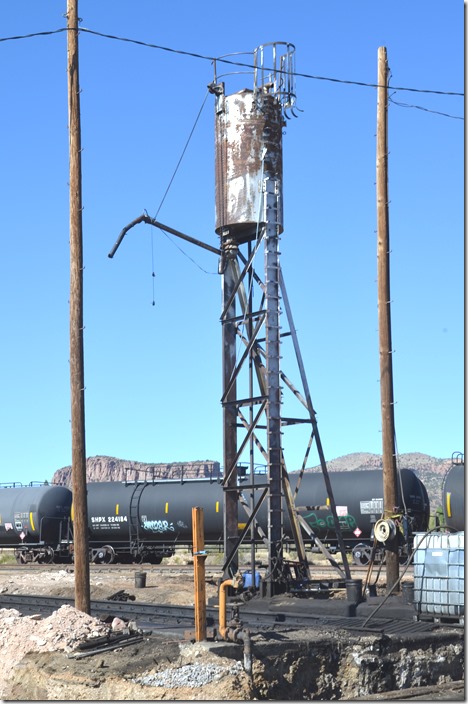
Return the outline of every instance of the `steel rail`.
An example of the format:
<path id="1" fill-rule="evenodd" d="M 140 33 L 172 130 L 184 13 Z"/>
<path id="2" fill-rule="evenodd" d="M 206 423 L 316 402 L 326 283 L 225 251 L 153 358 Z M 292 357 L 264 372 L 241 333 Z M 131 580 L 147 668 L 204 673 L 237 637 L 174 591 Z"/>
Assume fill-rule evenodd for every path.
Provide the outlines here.
<path id="1" fill-rule="evenodd" d="M 267 599 L 264 604 L 253 607 L 251 603 L 244 604 L 230 603 L 228 607 L 239 612 L 244 625 L 260 629 L 272 629 L 276 630 L 300 628 L 302 630 L 312 627 L 349 630 L 373 634 L 411 634 L 428 632 L 434 629 L 434 623 L 423 621 L 416 622 L 388 617 L 375 618 L 369 626 L 365 625 L 365 616 L 346 616 L 312 613 L 308 610 L 291 608 L 272 611 Z M 98 617 L 110 615 L 147 624 L 170 628 L 183 626 L 190 629 L 194 623 L 194 610 L 192 606 L 186 606 L 132 602 L 120 602 L 104 600 L 91 600 L 91 615 Z M 0 594 L 0 608 L 17 610 L 24 615 L 37 614 L 49 615 L 63 605 L 74 606 L 74 599 L 61 597 L 26 595 L 16 595 Z M 218 608 L 214 606 L 206 606 L 206 625 L 212 627 L 218 624 Z"/>

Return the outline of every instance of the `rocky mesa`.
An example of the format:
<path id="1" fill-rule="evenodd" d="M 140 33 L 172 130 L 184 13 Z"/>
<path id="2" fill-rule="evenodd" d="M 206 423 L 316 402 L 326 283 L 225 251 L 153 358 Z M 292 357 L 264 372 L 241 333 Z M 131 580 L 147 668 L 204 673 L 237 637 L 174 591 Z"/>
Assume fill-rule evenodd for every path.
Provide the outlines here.
<path id="1" fill-rule="evenodd" d="M 104 456 L 87 457 L 86 472 L 88 482 L 113 481 L 145 481 L 174 479 L 218 478 L 222 475 L 220 463 L 213 460 L 204 460 L 164 463 L 146 463 Z M 429 495 L 431 506 L 435 507 L 441 504 L 442 485 L 445 475 L 452 463 L 451 459 L 439 459 L 423 453 L 404 453 L 398 456 L 397 467 L 412 469 L 425 485 Z M 330 472 L 359 470 L 382 469 L 382 457 L 378 454 L 361 452 L 348 454 L 326 462 Z M 55 471 L 51 482 L 71 487 L 71 465 Z M 319 465 L 305 470 L 314 472 L 322 470 Z"/>

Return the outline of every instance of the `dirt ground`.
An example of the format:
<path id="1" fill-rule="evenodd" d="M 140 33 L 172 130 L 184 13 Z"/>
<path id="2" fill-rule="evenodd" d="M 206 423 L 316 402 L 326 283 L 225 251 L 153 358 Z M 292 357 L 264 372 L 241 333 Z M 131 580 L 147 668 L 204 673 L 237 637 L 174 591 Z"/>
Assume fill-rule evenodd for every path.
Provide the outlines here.
<path id="1" fill-rule="evenodd" d="M 155 567 L 145 565 L 141 567 L 137 566 L 133 569 L 109 571 L 104 568 L 91 567 L 90 576 L 91 600 L 104 600 L 122 589 L 132 595 L 140 602 L 168 604 L 193 605 L 194 595 L 193 573 L 189 572 L 182 573 L 175 567 L 173 572 L 162 571 Z M 48 572 L 30 572 L 26 569 L 24 574 L 19 570 L 9 572 L 0 570 L 0 593 L 15 594 L 29 594 L 74 597 L 74 573 L 72 567 L 62 566 L 59 570 L 55 566 Z M 135 576 L 137 572 L 146 572 L 146 588 L 135 587 Z M 207 572 L 207 598 L 216 595 L 217 591 L 215 581 L 210 582 L 210 573 Z"/>
<path id="2" fill-rule="evenodd" d="M 48 618 L 22 616 L 14 610 L 0 610 L 0 642 L 4 667 L 0 674 L 0 697 L 4 700 L 145 700 L 159 699 L 180 700 L 250 700 L 250 681 L 239 661 L 214 654 L 204 645 L 181 639 L 169 640 L 161 634 L 144 635 L 143 640 L 130 646 L 75 660 L 73 653 L 79 641 L 108 632 L 110 627 L 68 606 L 64 606 Z M 153 603 L 193 604 L 193 577 L 191 573 L 168 573 L 148 566 L 132 570 L 110 571 L 92 567 L 90 577 L 91 599 L 106 599 L 122 589 L 139 601 Z M 0 568 L 0 594 L 28 594 L 74 597 L 74 572 L 65 566 L 47 571 L 35 571 Z M 135 571 L 146 571 L 146 588 L 135 588 Z M 208 574 L 207 597 L 216 595 L 217 587 Z"/>
<path id="3" fill-rule="evenodd" d="M 154 700 L 161 699 L 189 701 L 253 700 L 264 675 L 255 665 L 251 676 L 243 668 L 242 646 L 234 646 L 229 658 L 208 643 L 193 643 L 187 638 L 154 633 L 129 646 L 79 659 L 73 657 L 79 642 L 108 632 L 110 627 L 70 606 L 63 606 L 48 618 L 22 616 L 13 610 L 0 610 L 0 644 L 4 666 L 0 673 L 0 698 L 7 700 Z M 185 571 L 177 565 L 161 567 L 145 565 L 127 569 L 110 569 L 92 565 L 90 573 L 91 600 L 104 600 L 122 590 L 139 601 L 149 603 L 192 605 L 194 601 L 193 573 L 191 569 Z M 46 570 L 19 569 L 2 565 L 0 569 L 0 594 L 29 594 L 74 597 L 74 574 L 72 566 L 54 566 Z M 220 576 L 219 568 L 206 566 L 206 600 L 217 596 L 217 580 Z M 136 587 L 135 572 L 146 571 L 146 587 Z M 321 578 L 317 569 L 314 576 Z M 117 629 L 127 624 L 116 624 Z"/>

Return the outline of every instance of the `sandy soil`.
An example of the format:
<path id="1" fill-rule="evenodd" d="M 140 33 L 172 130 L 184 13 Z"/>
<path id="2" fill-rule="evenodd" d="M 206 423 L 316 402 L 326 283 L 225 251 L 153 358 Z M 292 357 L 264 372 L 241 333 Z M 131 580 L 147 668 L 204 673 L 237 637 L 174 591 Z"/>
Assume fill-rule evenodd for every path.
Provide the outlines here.
<path id="1" fill-rule="evenodd" d="M 47 618 L 24 616 L 13 610 L 0 610 L 0 644 L 4 666 L 0 672 L 0 698 L 11 700 L 136 700 L 159 699 L 182 700 L 250 700 L 250 680 L 239 661 L 211 653 L 206 644 L 195 644 L 182 638 L 170 640 L 161 634 L 144 635 L 143 640 L 131 646 L 76 660 L 73 655 L 80 642 L 109 632 L 111 627 L 69 606 L 63 606 Z M 105 599 L 121 589 L 145 602 L 188 604 L 193 604 L 193 577 L 189 574 L 163 574 L 155 568 L 148 567 L 147 571 L 147 587 L 135 589 L 135 574 L 134 570 L 108 573 L 103 570 L 91 570 L 91 599 Z M 55 569 L 47 572 L 14 571 L 0 568 L 0 592 L 74 597 L 74 575 L 71 568 Z M 207 583 L 207 595 L 214 596 L 217 591 L 215 584 Z M 123 628 L 126 624 L 120 623 L 115 628 Z"/>
<path id="2" fill-rule="evenodd" d="M 48 618 L 22 616 L 11 610 L 0 610 L 0 643 L 4 665 L 0 672 L 0 698 L 10 700 L 147 700 L 158 699 L 181 700 L 251 700 L 261 673 L 246 674 L 242 665 L 242 646 L 235 646 L 234 656 L 227 658 L 211 649 L 209 644 L 192 643 L 187 639 L 155 633 L 130 646 L 80 659 L 73 658 L 73 652 L 83 640 L 109 632 L 109 626 L 68 606 L 63 606 Z M 170 570 L 148 565 L 126 569 L 110 570 L 92 565 L 90 575 L 91 599 L 105 599 L 122 590 L 141 602 L 192 605 L 194 601 L 193 571 L 182 571 L 176 564 Z M 0 593 L 49 595 L 73 598 L 75 590 L 73 566 L 55 566 L 45 571 L 0 567 Z M 218 567 L 206 567 L 206 600 L 217 597 L 217 581 L 221 575 Z M 146 571 L 146 587 L 136 588 L 135 572 Z M 320 570 L 314 569 L 314 577 L 323 578 Z"/>

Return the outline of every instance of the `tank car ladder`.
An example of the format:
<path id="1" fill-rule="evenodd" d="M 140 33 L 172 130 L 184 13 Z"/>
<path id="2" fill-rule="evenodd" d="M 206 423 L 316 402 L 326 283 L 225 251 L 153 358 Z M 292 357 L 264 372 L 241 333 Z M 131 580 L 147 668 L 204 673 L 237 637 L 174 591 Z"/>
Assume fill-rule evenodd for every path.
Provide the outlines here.
<path id="1" fill-rule="evenodd" d="M 136 482 L 135 488 L 131 495 L 129 517 L 129 537 L 130 553 L 135 552 L 135 557 L 138 553 L 140 528 L 139 521 L 139 508 L 141 496 L 143 491 L 147 485 L 147 482 Z"/>

